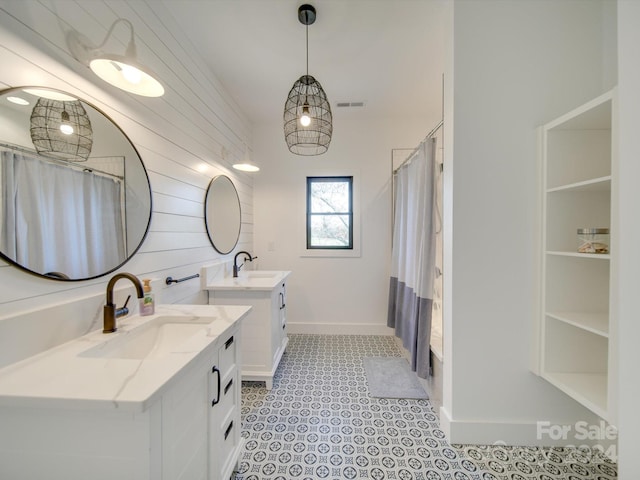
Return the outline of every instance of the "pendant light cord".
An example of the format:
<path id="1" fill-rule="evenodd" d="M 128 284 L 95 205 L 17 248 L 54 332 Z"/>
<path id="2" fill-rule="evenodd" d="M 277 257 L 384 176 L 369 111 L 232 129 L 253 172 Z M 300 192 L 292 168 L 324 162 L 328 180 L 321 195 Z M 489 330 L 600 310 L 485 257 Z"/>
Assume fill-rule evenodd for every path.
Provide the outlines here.
<path id="1" fill-rule="evenodd" d="M 309 24 L 308 13 L 305 13 L 305 17 L 306 37 L 306 79 L 308 82 L 308 63 L 309 65 L 308 57 L 309 59 L 308 50 L 308 30 Z M 305 95 L 305 100 L 304 105 L 306 105 L 307 107 L 307 112 L 308 114 L 308 97 L 309 96 Z M 308 89 L 309 87 L 307 82 L 305 85 L 305 93 L 308 93 Z M 304 107 L 303 109 L 303 114 L 304 112 Z"/>
<path id="2" fill-rule="evenodd" d="M 308 77 L 308 56 L 309 58 L 308 51 L 308 21 L 307 19 L 306 26 L 306 74 Z"/>

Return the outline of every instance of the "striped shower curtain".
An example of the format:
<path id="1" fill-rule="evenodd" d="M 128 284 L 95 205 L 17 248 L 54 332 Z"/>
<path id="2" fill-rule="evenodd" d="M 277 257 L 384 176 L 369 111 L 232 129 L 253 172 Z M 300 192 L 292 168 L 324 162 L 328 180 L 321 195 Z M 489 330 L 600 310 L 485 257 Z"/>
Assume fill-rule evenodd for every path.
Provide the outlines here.
<path id="1" fill-rule="evenodd" d="M 394 177 L 394 212 L 393 241 L 387 326 L 395 329 L 396 336 L 402 339 L 403 346 L 410 352 L 412 370 L 421 378 L 428 378 L 430 371 L 430 346 L 433 287 L 435 275 L 435 253 L 436 237 L 434 215 L 436 193 L 434 176 L 436 138 L 427 138 L 418 148 L 412 157 L 399 168 Z"/>

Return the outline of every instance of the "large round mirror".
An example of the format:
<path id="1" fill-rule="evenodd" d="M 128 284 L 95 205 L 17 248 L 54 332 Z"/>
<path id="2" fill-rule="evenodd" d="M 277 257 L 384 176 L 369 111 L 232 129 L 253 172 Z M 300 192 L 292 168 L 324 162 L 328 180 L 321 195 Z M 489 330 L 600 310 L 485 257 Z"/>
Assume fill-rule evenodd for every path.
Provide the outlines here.
<path id="1" fill-rule="evenodd" d="M 102 112 L 87 102 L 67 93 L 40 87 L 23 87 L 0 91 L 0 257 L 30 273 L 58 280 L 86 280 L 107 274 L 119 268 L 137 251 L 146 235 L 151 217 L 151 192 L 147 173 L 135 148 L 121 129 Z"/>
<path id="2" fill-rule="evenodd" d="M 214 248 L 221 254 L 229 254 L 235 247 L 239 238 L 241 223 L 241 216 L 240 203 L 237 191 L 233 183 L 230 178 L 224 175 L 220 175 L 213 178 L 210 183 L 205 198 L 205 223 L 207 232 L 210 240 Z"/>

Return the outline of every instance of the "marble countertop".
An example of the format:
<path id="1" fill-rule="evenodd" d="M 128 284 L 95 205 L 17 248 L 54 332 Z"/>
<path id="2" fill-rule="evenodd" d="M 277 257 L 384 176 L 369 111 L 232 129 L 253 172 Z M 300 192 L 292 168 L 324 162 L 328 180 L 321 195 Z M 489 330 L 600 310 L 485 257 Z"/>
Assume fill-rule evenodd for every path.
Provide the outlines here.
<path id="1" fill-rule="evenodd" d="M 212 280 L 204 287 L 208 290 L 257 290 L 268 291 L 272 290 L 290 275 L 292 271 L 262 270 L 254 271 L 241 271 L 238 277 L 227 277 Z"/>
<path id="2" fill-rule="evenodd" d="M 172 382 L 181 370 L 208 355 L 207 348 L 213 344 L 217 338 L 227 332 L 248 313 L 251 307 L 214 305 L 157 305 L 154 315 L 144 317 L 137 315 L 117 319 L 118 329 L 115 333 L 105 334 L 98 330 L 6 367 L 0 370 L 0 407 L 123 410 L 137 412 L 145 411 Z M 202 327 L 192 334 L 175 349 L 161 356 L 146 358 L 123 358 L 103 357 L 98 354 L 87 354 L 121 341 L 128 335 L 136 335 L 136 329 L 149 327 L 154 320 L 162 322 L 162 317 L 178 318 L 185 323 L 201 323 Z M 203 323 L 203 316 L 211 319 L 210 323 Z"/>

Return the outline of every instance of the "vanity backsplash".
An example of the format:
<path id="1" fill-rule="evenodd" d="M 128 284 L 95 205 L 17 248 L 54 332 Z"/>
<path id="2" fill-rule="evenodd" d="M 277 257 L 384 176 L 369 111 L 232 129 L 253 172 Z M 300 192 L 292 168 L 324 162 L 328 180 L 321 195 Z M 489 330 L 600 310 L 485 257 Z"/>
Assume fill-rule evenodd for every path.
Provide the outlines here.
<path id="1" fill-rule="evenodd" d="M 45 305 L 21 312 L 0 316 L 0 368 L 1 368 L 52 348 L 103 327 L 103 308 L 106 296 L 105 290 L 101 288 L 100 293 L 57 303 L 50 305 Z M 204 285 L 211 282 L 231 275 L 233 261 L 227 260 L 204 265 L 200 271 L 201 290 L 197 298 L 192 295 L 183 299 L 179 293 L 182 289 L 175 285 L 167 287 L 164 278 L 154 278 L 151 283 L 155 296 L 156 304 L 167 303 L 207 304 L 207 293 Z M 130 294 L 131 296 L 128 306 L 130 311 L 129 315 L 138 314 L 138 302 L 132 300 L 136 298 L 135 288 L 123 282 L 117 285 L 114 296 L 117 305 L 122 306 Z M 127 317 L 123 317 L 120 321 L 127 322 Z M 109 278 L 105 276 L 105 287 Z M 36 298 L 35 303 L 40 301 Z"/>
<path id="2" fill-rule="evenodd" d="M 103 319 L 103 307 L 105 303 L 105 292 L 98 294 L 51 305 L 0 318 L 0 368 L 19 361 L 91 332 L 102 327 Z M 122 305 L 129 294 L 135 299 L 135 289 L 124 284 L 114 292 L 118 305 Z M 130 301 L 130 314 L 136 314 L 138 307 L 137 302 Z"/>

